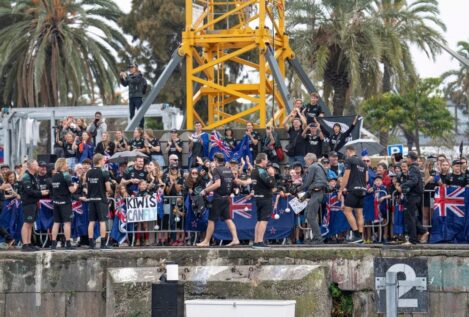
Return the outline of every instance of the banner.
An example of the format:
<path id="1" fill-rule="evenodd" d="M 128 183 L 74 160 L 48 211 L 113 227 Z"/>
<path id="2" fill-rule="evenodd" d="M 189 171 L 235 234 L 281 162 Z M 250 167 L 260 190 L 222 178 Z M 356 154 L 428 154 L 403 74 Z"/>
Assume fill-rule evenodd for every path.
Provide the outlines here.
<path id="1" fill-rule="evenodd" d="M 158 217 L 158 203 L 156 195 L 149 195 L 142 197 L 132 197 L 126 199 L 127 211 L 126 218 L 128 223 L 143 222 L 152 221 L 156 221 Z"/>
<path id="2" fill-rule="evenodd" d="M 249 196 L 237 196 L 230 198 L 230 211 L 237 230 L 239 240 L 252 240 L 254 237 L 254 231 L 257 221 L 256 206 L 255 199 L 250 199 Z M 289 236 L 294 226 L 294 213 L 290 212 L 286 212 L 287 208 L 287 199 L 283 198 L 279 199 L 276 208 L 276 196 L 274 196 L 272 201 L 273 209 L 272 218 L 269 220 L 265 234 L 264 239 L 267 240 L 283 239 Z M 215 227 L 214 238 L 218 240 L 231 240 L 232 238 L 227 226 L 224 222 L 220 220 L 216 222 Z M 276 214 L 278 215 L 278 219 L 274 219 Z"/>
<path id="3" fill-rule="evenodd" d="M 467 200 L 467 194 L 468 188 L 451 186 L 440 186 L 435 190 L 434 206 L 434 210 L 432 218 L 432 227 L 430 233 L 430 243 L 450 242 L 455 243 L 461 243 L 466 242 L 465 231 L 467 214 L 466 210 Z"/>

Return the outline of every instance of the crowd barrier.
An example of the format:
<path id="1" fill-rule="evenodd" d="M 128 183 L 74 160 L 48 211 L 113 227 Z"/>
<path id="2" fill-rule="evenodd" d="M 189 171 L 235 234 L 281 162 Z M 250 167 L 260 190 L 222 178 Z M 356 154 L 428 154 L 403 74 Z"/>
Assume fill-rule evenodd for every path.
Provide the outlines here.
<path id="1" fill-rule="evenodd" d="M 155 205 L 154 211 L 145 213 L 146 206 L 130 209 L 133 213 L 132 217 L 141 216 L 141 221 L 134 222 L 128 221 L 127 206 L 126 199 L 111 199 L 111 207 L 107 224 L 108 238 L 112 238 L 120 244 L 127 241 L 131 245 L 135 245 L 137 235 L 149 235 L 154 242 L 162 235 L 170 236 L 173 241 L 177 235 L 186 242 L 194 244 L 202 232 L 206 230 L 208 218 L 208 204 L 201 208 L 194 206 L 191 196 L 165 196 L 154 194 Z M 469 188 L 455 188 L 442 186 L 435 192 L 426 190 L 424 194 L 429 197 L 425 202 L 422 198 L 422 209 L 429 207 L 429 222 L 427 226 L 432 235 L 431 242 L 469 242 Z M 391 236 L 405 235 L 404 216 L 404 202 L 401 194 L 394 192 L 391 197 L 379 202 L 379 197 L 385 196 L 386 192 L 378 191 L 369 196 L 368 200 L 365 204 L 364 213 L 367 228 L 377 231 L 381 242 L 383 229 L 388 227 Z M 273 196 L 273 212 L 266 231 L 265 240 L 282 240 L 285 244 L 285 239 L 290 237 L 294 228 L 302 229 L 307 237 L 310 230 L 302 220 L 304 211 L 299 210 L 298 200 L 291 196 L 284 198 Z M 230 197 L 230 213 L 237 228 L 239 240 L 252 240 L 257 219 L 255 197 L 239 195 Z M 337 198 L 337 192 L 325 194 L 323 207 L 319 216 L 322 237 L 329 238 L 348 232 L 350 228 L 342 211 L 343 203 Z M 16 241 L 21 242 L 21 228 L 23 224 L 23 215 L 21 202 L 15 199 L 5 201 L 0 218 L 0 226 L 6 228 Z M 40 207 L 34 227 L 34 233 L 44 247 L 47 244 L 53 223 L 53 207 L 50 200 L 42 200 L 38 203 Z M 88 209 L 86 201 L 74 201 L 73 206 L 72 235 L 73 239 L 88 235 Z M 231 236 L 225 222 L 217 221 L 214 238 L 219 241 L 231 240 Z M 95 227 L 95 237 L 99 236 L 98 226 Z M 155 219 L 145 218 L 149 214 L 155 216 Z"/>

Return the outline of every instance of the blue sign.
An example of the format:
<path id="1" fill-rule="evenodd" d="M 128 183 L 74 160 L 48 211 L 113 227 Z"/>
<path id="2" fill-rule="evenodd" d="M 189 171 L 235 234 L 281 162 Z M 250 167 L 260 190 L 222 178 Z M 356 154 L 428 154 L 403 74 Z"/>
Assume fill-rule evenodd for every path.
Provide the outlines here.
<path id="1" fill-rule="evenodd" d="M 392 145 L 388 145 L 387 150 L 387 151 L 388 156 L 392 156 L 390 155 L 398 153 L 403 153 L 403 150 L 404 148 L 402 144 L 396 144 Z"/>

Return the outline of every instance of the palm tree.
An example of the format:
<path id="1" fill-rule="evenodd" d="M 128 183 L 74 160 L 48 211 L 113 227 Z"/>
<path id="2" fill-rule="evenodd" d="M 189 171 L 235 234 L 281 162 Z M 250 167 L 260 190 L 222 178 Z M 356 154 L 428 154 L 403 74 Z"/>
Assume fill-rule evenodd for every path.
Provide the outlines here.
<path id="1" fill-rule="evenodd" d="M 351 95 L 358 92 L 366 97 L 378 92 L 382 76 L 380 69 L 380 63 L 383 49 L 379 31 L 380 26 L 377 19 L 367 15 L 371 7 L 373 1 L 369 0 L 344 1 L 338 0 L 309 1 L 305 0 L 290 0 L 287 5 L 288 28 L 294 30 L 292 45 L 295 51 L 299 53 L 307 68 L 314 69 L 316 76 L 324 79 L 324 100 L 328 101 L 329 97 L 333 92 L 333 115 L 342 115 Z"/>
<path id="2" fill-rule="evenodd" d="M 419 0 L 410 2 L 405 0 L 375 0 L 369 14 L 378 18 L 381 24 L 380 30 L 383 42 L 383 58 L 382 56 L 383 69 L 382 92 L 386 93 L 391 91 L 393 86 L 397 86 L 398 90 L 403 91 L 408 85 L 413 86 L 416 82 L 417 76 L 410 52 L 410 45 L 415 45 L 426 53 L 429 57 L 433 58 L 442 51 L 438 43 L 447 43 L 442 35 L 441 31 L 446 31 L 446 27 L 439 17 L 438 0 Z"/>
<path id="3" fill-rule="evenodd" d="M 447 71 L 441 76 L 443 80 L 447 80 L 446 85 L 444 90 L 445 96 L 454 102 L 455 106 L 455 118 L 456 122 L 455 129 L 456 133 L 458 133 L 458 114 L 457 112 L 459 107 L 463 107 L 465 105 L 466 109 L 466 113 L 469 112 L 469 68 L 461 63 L 460 69 Z M 461 41 L 457 43 L 459 48 L 458 53 L 467 59 L 469 59 L 469 42 Z"/>
<path id="4" fill-rule="evenodd" d="M 112 25 L 123 15 L 113 0 L 19 0 L 12 3 L 12 8 L 0 8 L 0 19 L 14 18 L 15 22 L 0 30 L 0 74 L 7 79 L 3 96 L 6 101 L 17 107 L 26 107 L 76 105 L 78 99 L 86 95 L 94 104 L 98 94 L 104 104 L 113 97 L 118 73 L 115 56 L 127 43 L 121 32 Z"/>

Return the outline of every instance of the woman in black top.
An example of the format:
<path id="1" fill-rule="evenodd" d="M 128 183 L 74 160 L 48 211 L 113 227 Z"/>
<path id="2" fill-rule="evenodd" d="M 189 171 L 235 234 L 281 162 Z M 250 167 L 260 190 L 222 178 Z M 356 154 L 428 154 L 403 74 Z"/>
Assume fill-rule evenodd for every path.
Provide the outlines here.
<path id="1" fill-rule="evenodd" d="M 358 119 L 358 114 L 354 119 L 354 120 L 349 129 L 342 133 L 342 126 L 338 123 L 333 124 L 333 132 L 332 134 L 324 128 L 325 127 L 320 126 L 323 133 L 326 138 L 331 151 L 339 152 L 339 151 L 346 143 L 348 138 L 355 127 L 357 123 Z M 316 118 L 314 118 L 316 124 L 320 125 L 319 124 Z"/>
<path id="2" fill-rule="evenodd" d="M 128 144 L 128 143 L 123 134 L 123 132 L 118 130 L 118 131 L 115 132 L 115 136 L 114 140 L 115 144 L 115 152 L 118 152 L 127 151 L 129 147 Z"/>
<path id="3" fill-rule="evenodd" d="M 161 148 L 161 145 L 158 139 L 154 137 L 153 131 L 150 129 L 146 129 L 144 135 L 145 140 L 146 154 L 150 156 L 152 161 L 156 161 L 159 165 L 161 167 L 165 166 L 165 163 L 163 155 Z"/>
<path id="4" fill-rule="evenodd" d="M 96 147 L 95 148 L 95 154 L 98 153 L 109 157 L 113 155 L 115 151 L 115 143 L 109 140 L 109 136 L 107 132 L 103 132 L 102 135 L 102 141 L 98 143 Z"/>
<path id="5" fill-rule="evenodd" d="M 19 183 L 17 180 L 16 173 L 12 171 L 8 171 L 5 175 L 5 183 L 9 185 L 11 185 L 4 192 L 5 198 L 6 200 L 19 199 L 21 198 L 19 194 Z"/>
<path id="6" fill-rule="evenodd" d="M 130 150 L 134 151 L 144 152 L 146 151 L 145 146 L 145 141 L 143 137 L 143 130 L 140 128 L 136 128 L 133 133 L 133 139 L 129 141 L 130 149 Z"/>
<path id="7" fill-rule="evenodd" d="M 170 139 L 166 148 L 166 152 L 169 158 L 170 155 L 174 154 L 178 156 L 178 162 L 180 168 L 182 164 L 182 148 L 183 144 L 181 140 L 179 139 L 178 134 L 176 129 L 172 129 L 170 132 Z"/>
<path id="8" fill-rule="evenodd" d="M 237 143 L 236 139 L 234 137 L 232 128 L 228 127 L 224 130 L 224 132 L 223 141 L 229 146 L 231 150 L 234 150 L 235 146 L 236 148 Z"/>

